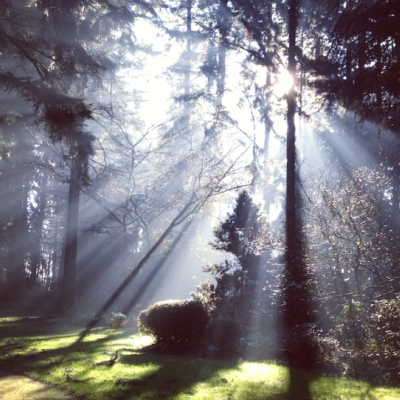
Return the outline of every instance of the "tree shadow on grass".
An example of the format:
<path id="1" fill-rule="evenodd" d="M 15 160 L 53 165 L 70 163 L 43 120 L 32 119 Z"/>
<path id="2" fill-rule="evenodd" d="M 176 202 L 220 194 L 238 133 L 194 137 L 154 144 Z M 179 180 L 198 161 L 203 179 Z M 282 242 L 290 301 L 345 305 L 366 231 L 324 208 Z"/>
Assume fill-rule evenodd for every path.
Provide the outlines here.
<path id="1" fill-rule="evenodd" d="M 35 341 L 39 342 L 43 340 L 53 340 L 75 338 L 79 335 L 80 328 L 74 327 L 67 327 L 56 321 L 52 321 L 35 319 L 5 322 L 0 323 L 0 337 L 4 343 L 0 347 L 0 353 L 4 353 L 4 351 L 10 351 L 16 348 L 24 349 L 31 345 Z M 74 341 L 62 348 L 74 350 L 90 345 L 99 345 L 109 341 L 116 340 L 131 336 L 134 334 L 133 330 L 127 329 L 121 332 L 117 330 L 103 337 L 97 338 L 79 343 Z M 107 332 L 106 328 L 98 328 L 91 334 L 103 334 Z"/>
<path id="2" fill-rule="evenodd" d="M 140 377 L 127 377 L 116 382 L 116 389 L 111 398 L 115 400 L 138 399 L 147 398 L 156 399 L 172 399 L 179 395 L 185 395 L 189 398 L 194 395 L 210 398 L 239 398 L 243 400 L 279 399 L 275 395 L 266 396 L 260 392 L 260 383 L 246 381 L 240 382 L 240 396 L 238 397 L 238 386 L 233 377 L 226 378 L 224 372 L 238 370 L 240 363 L 237 359 L 217 359 L 204 356 L 196 356 L 196 350 L 191 349 L 186 356 L 183 349 L 178 356 L 167 350 L 155 353 L 145 352 L 122 356 L 121 362 L 128 365 L 141 366 L 147 366 L 152 363 L 157 368 L 153 371 Z"/>
<path id="3" fill-rule="evenodd" d="M 70 343 L 62 344 L 52 349 L 47 349 L 37 350 L 36 347 L 40 348 L 43 341 L 75 338 L 78 334 L 75 329 L 69 331 L 64 328 L 67 332 L 63 335 L 58 334 L 54 335 L 50 332 L 36 331 L 34 327 L 30 327 L 26 329 L 30 332 L 24 335 L 23 334 L 15 335 L 14 329 L 6 330 L 0 329 L 0 336 L 5 339 L 0 347 L 0 369 L 17 372 L 28 372 L 32 370 L 42 373 L 48 371 L 52 368 L 65 364 L 65 358 L 74 354 L 73 359 L 81 359 L 86 357 L 89 361 L 91 354 L 101 353 L 101 348 L 109 343 L 132 336 L 132 332 L 129 330 L 114 333 L 77 344 L 75 340 Z M 98 328 L 95 333 L 101 334 L 108 333 L 105 329 Z M 57 333 L 61 332 L 58 328 Z M 47 335 L 48 339 L 44 339 Z"/>
<path id="4" fill-rule="evenodd" d="M 197 383 L 207 381 L 218 371 L 220 366 L 201 359 L 193 361 L 189 358 L 181 356 L 148 354 L 143 353 L 125 356 L 120 360 L 125 364 L 137 366 L 146 366 L 152 363 L 157 367 L 155 371 L 140 377 L 117 382 L 117 389 L 111 398 L 118 400 L 123 400 L 129 398 L 141 398 L 145 396 L 154 399 L 165 399 L 176 396 L 180 393 L 184 393 L 188 395 L 194 394 L 193 386 Z M 228 367 L 234 366 L 233 364 Z"/>
<path id="5" fill-rule="evenodd" d="M 47 374 L 52 370 L 61 366 L 65 370 L 59 378 L 72 385 L 72 390 L 78 392 L 95 393 L 99 391 L 107 391 L 106 395 L 108 399 L 120 400 L 145 398 L 150 399 L 165 399 L 172 398 L 178 394 L 183 393 L 189 396 L 194 393 L 192 388 L 195 384 L 211 380 L 214 388 L 227 386 L 229 382 L 217 376 L 220 369 L 231 369 L 237 366 L 237 361 L 219 361 L 195 357 L 195 353 L 187 356 L 183 354 L 177 355 L 168 353 L 158 354 L 145 352 L 139 353 L 136 349 L 124 348 L 120 349 L 122 353 L 117 362 L 122 369 L 111 366 L 97 365 L 90 360 L 92 353 L 101 354 L 96 348 L 107 341 L 105 337 L 90 344 L 90 349 L 86 354 L 76 351 L 72 355 L 70 346 L 59 348 L 31 354 L 13 354 L 6 360 L 0 360 L 0 369 L 11 371 L 15 373 L 33 373 L 41 375 Z M 86 365 L 81 371 L 69 369 L 75 361 L 81 361 L 85 357 Z M 102 373 L 102 378 L 96 378 L 88 377 L 93 368 Z"/>
<path id="6" fill-rule="evenodd" d="M 309 371 L 299 370 L 295 368 L 289 368 L 289 387 L 287 395 L 287 400 L 312 400 L 313 398 L 311 394 L 310 387 L 312 382 L 315 378 Z"/>
<path id="7" fill-rule="evenodd" d="M 224 372 L 238 369 L 239 361 L 235 359 L 219 359 L 220 355 L 207 353 L 206 348 L 178 349 L 157 349 L 157 346 L 149 346 L 145 349 L 138 349 L 120 340 L 133 336 L 133 331 L 128 329 L 111 331 L 98 327 L 90 333 L 93 335 L 78 343 L 72 339 L 78 335 L 75 327 L 69 329 L 37 320 L 30 319 L 21 322 L 7 323 L 0 328 L 0 334 L 7 340 L 0 349 L 0 369 L 22 373 L 34 374 L 45 376 L 55 369 L 62 372 L 54 382 L 70 386 L 78 392 L 94 393 L 106 389 L 108 398 L 118 400 L 147 398 L 158 399 L 167 399 L 182 394 L 189 397 L 197 390 L 196 385 L 207 382 L 207 389 L 199 388 L 208 392 L 216 393 L 223 392 L 228 397 L 252 400 L 261 399 L 275 399 L 274 392 L 280 390 L 272 384 L 270 393 L 266 396 L 257 395 L 259 383 L 253 381 L 239 380 L 235 383 L 231 378 L 224 378 Z M 108 353 L 103 355 L 105 359 L 110 358 L 109 351 L 121 351 L 116 366 L 100 366 L 93 362 L 93 355 L 102 354 L 107 347 Z M 56 348 L 41 350 L 41 343 L 50 340 L 67 339 L 69 343 L 55 343 Z M 84 363 L 81 369 L 69 372 L 70 366 L 79 361 Z M 101 378 L 89 377 L 94 368 L 101 372 Z M 129 368 L 130 365 L 138 368 Z"/>
<path id="8" fill-rule="evenodd" d="M 78 393 L 104 393 L 104 398 L 111 400 L 146 399 L 172 399 L 179 395 L 189 399 L 191 396 L 226 399 L 255 400 L 312 400 L 311 387 L 321 377 L 320 373 L 293 368 L 286 371 L 284 381 L 273 378 L 269 379 L 268 373 L 264 374 L 261 379 L 255 379 L 251 373 L 251 368 L 271 368 L 264 364 L 243 363 L 237 359 L 220 358 L 203 348 L 181 349 L 178 355 L 176 350 L 160 349 L 153 345 L 138 349 L 123 340 L 133 335 L 129 329 L 113 332 L 99 328 L 95 332 L 100 337 L 90 337 L 78 346 L 74 344 L 42 351 L 23 353 L 28 348 L 37 345 L 32 341 L 20 342 L 11 340 L 8 345 L 10 350 L 16 350 L 22 354 L 11 354 L 9 358 L 0 360 L 0 369 L 46 376 L 54 367 L 59 371 L 56 379 L 50 379 L 55 383 L 61 384 Z M 101 358 L 108 359 L 117 349 L 120 353 L 118 360 L 112 365 L 100 365 L 98 356 L 102 354 Z M 353 399 L 360 398 L 373 399 L 373 386 L 365 384 L 360 392 L 360 397 L 349 397 Z M 330 383 L 331 390 L 337 390 L 337 394 L 342 395 L 343 382 L 339 381 L 337 388 Z M 73 371 L 68 369 L 77 361 L 81 362 Z M 350 382 L 348 390 L 355 390 Z M 98 375 L 93 375 L 93 370 L 99 371 Z M 14 347 L 23 345 L 21 349 Z M 38 343 L 43 339 L 38 337 Z"/>

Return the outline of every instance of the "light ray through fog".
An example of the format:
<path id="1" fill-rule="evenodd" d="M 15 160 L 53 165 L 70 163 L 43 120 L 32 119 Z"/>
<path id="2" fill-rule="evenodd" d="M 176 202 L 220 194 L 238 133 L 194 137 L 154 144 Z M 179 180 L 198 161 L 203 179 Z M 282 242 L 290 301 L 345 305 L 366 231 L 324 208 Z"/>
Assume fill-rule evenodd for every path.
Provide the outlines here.
<path id="1" fill-rule="evenodd" d="M 158 300 L 166 300 L 171 298 L 176 299 L 180 298 L 179 289 L 182 288 L 181 282 L 176 282 L 177 274 L 176 274 L 168 279 L 169 292 L 174 294 L 170 297 L 164 295 L 161 285 L 161 281 L 166 279 L 165 274 L 161 275 L 163 268 L 167 267 L 167 264 L 171 264 L 174 260 L 171 261 L 172 255 L 184 236 L 188 234 L 191 236 L 192 232 L 188 232 L 194 220 L 189 220 L 181 229 L 178 235 L 174 239 L 167 253 L 162 255 L 161 259 L 156 264 L 147 274 L 147 278 L 140 283 L 140 287 L 131 295 L 127 304 L 123 307 L 122 312 L 126 315 L 131 314 L 135 307 L 146 293 L 151 293 L 151 294 L 145 304 L 149 305 Z M 183 269 L 191 269 L 191 266 L 179 264 L 179 272 Z M 187 242 L 188 238 L 186 236 L 185 241 Z"/>
<path id="2" fill-rule="evenodd" d="M 299 134 L 298 145 L 298 149 L 300 160 L 300 165 L 305 164 L 301 168 L 307 170 L 317 170 L 325 167 L 327 163 L 336 162 L 343 168 L 350 166 L 357 167 L 376 164 L 382 162 L 382 157 L 380 152 L 376 151 L 381 145 L 385 135 L 379 136 L 379 130 L 372 125 L 367 123 L 362 127 L 355 127 L 355 121 L 348 117 L 345 120 L 333 114 L 326 114 L 321 112 L 315 115 L 315 123 L 311 122 L 302 121 L 303 128 Z"/>
<path id="3" fill-rule="evenodd" d="M 300 168 L 305 202 L 312 201 L 316 204 L 309 204 L 310 208 L 317 207 L 316 228 L 326 221 L 326 232 L 333 234 L 331 240 L 326 239 L 326 244 L 315 248 L 315 236 L 309 231 L 305 243 L 311 251 L 309 255 L 319 286 L 319 313 L 317 317 L 317 324 L 327 330 L 332 329 L 331 323 L 325 314 L 324 307 L 334 300 L 330 297 L 330 291 L 339 289 L 333 287 L 335 281 L 341 282 L 350 280 L 353 286 L 344 289 L 343 302 L 356 301 L 361 295 L 355 288 L 354 280 L 370 279 L 370 286 L 376 277 L 373 267 L 376 262 L 372 255 L 375 247 L 379 248 L 378 244 L 382 234 L 378 226 L 374 232 L 368 232 L 375 225 L 370 223 L 362 225 L 367 214 L 346 215 L 346 211 L 358 206 L 367 206 L 366 199 L 374 198 L 375 203 L 370 204 L 371 209 L 382 213 L 380 218 L 384 221 L 387 208 L 392 206 L 389 201 L 394 187 L 390 184 L 392 171 L 386 166 L 394 148 L 398 148 L 400 141 L 392 133 L 381 131 L 372 124 L 366 123 L 361 127 L 355 126 L 354 116 L 350 115 L 340 117 L 330 113 L 325 115 L 321 112 L 317 119 L 317 129 L 306 122 L 300 136 L 301 143 L 299 150 L 302 163 Z M 334 197 L 335 189 L 349 187 L 347 192 L 359 197 L 349 199 L 350 203 L 346 203 L 346 198 L 328 198 L 330 194 Z M 351 192 L 352 186 L 360 188 L 360 180 L 353 182 L 354 176 L 361 178 L 364 171 L 370 171 L 369 175 L 363 177 L 364 182 L 370 182 L 370 186 L 364 186 L 361 192 Z M 385 177 L 387 183 L 386 194 L 374 184 L 375 174 L 380 179 Z M 389 264 L 390 254 L 382 253 L 379 268 L 386 268 Z M 362 255 L 366 257 L 361 266 L 357 264 L 357 249 L 363 243 Z M 318 193 L 327 201 L 335 201 L 325 205 L 327 208 L 325 216 L 321 203 L 318 207 Z M 392 227 L 395 232 L 400 226 L 396 218 L 390 218 L 390 222 L 384 222 Z M 345 225 L 346 218 L 353 218 L 354 237 L 351 237 L 351 228 Z M 341 251 L 339 241 L 349 239 Z M 319 193 L 325 183 L 330 191 Z M 360 269 L 356 278 L 352 277 L 353 269 Z M 305 219 L 305 224 L 312 224 L 310 220 Z M 338 213 L 335 220 L 335 206 Z M 374 244 L 369 247 L 369 239 Z M 327 269 L 327 265 L 331 265 L 331 270 Z M 306 217 L 313 218 L 308 213 Z"/>
<path id="4" fill-rule="evenodd" d="M 328 13 L 321 2 L 305 1 L 255 2 L 175 0 L 171 2 L 85 2 L 58 2 L 54 7 L 43 1 L 19 2 L 20 7 L 2 1 L 7 18 L 0 21 L 8 40 L 2 41 L 0 85 L 4 92 L 0 110 L 0 298 L 5 300 L 37 303 L 41 312 L 50 303 L 55 315 L 72 316 L 82 313 L 89 323 L 79 340 L 110 311 L 135 314 L 155 301 L 186 297 L 208 278 L 216 285 L 201 285 L 197 297 L 210 305 L 209 312 L 214 320 L 228 313 L 244 330 L 249 348 L 261 338 L 278 348 L 278 333 L 286 340 L 285 356 L 290 354 L 291 333 L 315 322 L 308 307 L 311 296 L 330 337 L 349 344 L 346 350 L 373 358 L 377 348 L 383 363 L 391 349 L 389 333 L 382 342 L 372 327 L 383 323 L 385 301 L 398 301 L 400 246 L 400 189 L 399 138 L 369 123 L 361 124 L 352 113 L 345 113 L 341 105 L 394 131 L 399 129 L 399 33 L 392 25 L 400 12 L 395 1 L 336 0 L 337 11 Z M 242 226 L 230 249 L 216 246 L 213 253 L 205 249 L 215 237 L 224 242 L 213 227 L 224 219 L 231 202 L 244 189 L 263 204 L 270 225 L 262 238 L 278 245 L 265 249 Z M 351 321 L 358 325 L 367 347 L 353 333 L 354 327 L 341 328 Z M 313 267 L 320 286 L 315 288 L 308 274 Z M 333 108 L 325 113 L 320 108 L 325 100 Z M 295 372 L 290 378 L 291 390 L 297 385 Z M 220 311 L 217 297 L 226 290 Z M 75 290 L 79 291 L 79 303 L 75 303 Z M 243 256 L 239 245 L 248 246 Z M 371 25 L 370 10 L 376 17 Z"/>

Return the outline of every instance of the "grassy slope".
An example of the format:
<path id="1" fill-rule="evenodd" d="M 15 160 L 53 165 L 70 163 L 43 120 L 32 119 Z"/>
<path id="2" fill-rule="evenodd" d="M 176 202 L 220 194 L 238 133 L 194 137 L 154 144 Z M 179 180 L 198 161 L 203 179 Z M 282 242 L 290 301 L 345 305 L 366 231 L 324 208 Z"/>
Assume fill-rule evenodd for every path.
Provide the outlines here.
<path id="1" fill-rule="evenodd" d="M 40 380 L 58 385 L 76 394 L 93 400 L 164 399 L 195 399 L 286 400 L 290 399 L 347 400 L 400 400 L 400 389 L 375 387 L 365 382 L 327 376 L 316 373 L 309 373 L 267 363 L 243 362 L 192 357 L 148 354 L 139 352 L 142 347 L 151 343 L 151 338 L 141 336 L 128 329 L 112 329 L 97 328 L 82 341 L 78 342 L 80 330 L 55 321 L 45 321 L 37 319 L 0 318 L 0 369 L 26 374 Z M 112 359 L 117 350 L 120 355 L 112 366 L 103 364 Z"/>

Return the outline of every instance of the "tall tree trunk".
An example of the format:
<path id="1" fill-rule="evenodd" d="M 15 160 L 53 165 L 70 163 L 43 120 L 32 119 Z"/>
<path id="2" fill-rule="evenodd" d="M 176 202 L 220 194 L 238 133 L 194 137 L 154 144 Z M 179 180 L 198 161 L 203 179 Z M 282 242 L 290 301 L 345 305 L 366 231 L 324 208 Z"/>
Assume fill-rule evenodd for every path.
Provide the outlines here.
<path id="1" fill-rule="evenodd" d="M 188 125 L 184 128 L 189 128 L 189 121 L 191 108 L 190 105 L 190 87 L 191 71 L 192 49 L 192 14 L 193 0 L 187 0 L 187 7 L 186 30 L 186 64 L 184 74 L 184 98 L 185 100 L 184 105 L 185 125 Z"/>
<path id="2" fill-rule="evenodd" d="M 54 249 L 52 250 L 51 257 L 51 263 L 52 267 L 51 272 L 51 281 L 50 286 L 51 290 L 56 289 L 57 285 L 58 278 L 58 274 L 60 271 L 60 265 L 58 269 L 57 268 L 58 261 L 57 259 L 58 239 L 58 234 L 56 233 L 55 232 L 53 241 L 54 245 Z M 55 230 L 58 229 L 58 218 L 56 221 Z"/>
<path id="3" fill-rule="evenodd" d="M 316 358 L 308 335 L 309 323 L 314 321 L 310 306 L 310 296 L 311 282 L 305 258 L 302 234 L 301 203 L 301 197 L 298 188 L 298 172 L 296 166 L 296 129 L 295 125 L 296 105 L 296 98 L 295 85 L 292 86 L 287 95 L 287 175 L 286 198 L 286 237 L 285 260 L 286 265 L 283 282 L 283 323 L 286 335 L 288 335 L 285 351 L 285 355 L 288 362 L 293 365 L 312 367 Z M 295 83 L 296 73 L 296 34 L 298 23 L 298 0 L 289 0 L 288 8 L 289 30 L 288 69 Z"/>
<path id="4" fill-rule="evenodd" d="M 266 83 L 266 87 L 264 113 L 264 163 L 263 167 L 264 173 L 264 179 L 268 179 L 268 163 L 270 155 L 270 139 L 272 126 L 272 122 L 270 117 L 271 105 L 271 75 L 270 71 L 267 71 Z M 264 208 L 268 216 L 269 221 L 270 219 L 271 195 L 268 190 L 264 190 Z"/>
<path id="5" fill-rule="evenodd" d="M 42 238 L 43 224 L 45 217 L 46 202 L 47 182 L 47 176 L 44 172 L 39 181 L 39 193 L 37 201 L 37 206 L 33 214 L 33 239 L 31 263 L 31 275 L 30 277 L 33 282 L 37 278 L 42 258 Z"/>
<path id="6" fill-rule="evenodd" d="M 10 296 L 15 298 L 21 291 L 21 286 L 25 273 L 26 241 L 27 243 L 28 229 L 27 213 L 28 195 L 28 190 L 27 173 L 18 168 L 18 166 L 14 166 L 13 173 L 13 184 L 14 188 L 13 193 L 13 200 L 12 225 L 10 233 L 10 246 L 7 265 L 7 278 Z"/>
<path id="7" fill-rule="evenodd" d="M 68 206 L 66 228 L 65 253 L 64 258 L 64 264 L 62 282 L 62 304 L 65 312 L 72 312 L 76 304 L 76 280 L 77 258 L 78 236 L 79 206 L 79 197 L 81 181 L 83 174 L 83 164 L 82 155 L 79 150 L 76 155 L 72 158 L 70 174 L 70 182 L 68 198 Z"/>
<path id="8" fill-rule="evenodd" d="M 220 0 L 219 7 L 217 13 L 217 23 L 219 35 L 217 53 L 217 65 L 216 67 L 217 71 L 216 84 L 217 86 L 216 91 L 215 112 L 214 121 L 209 133 L 212 138 L 216 138 L 220 127 L 222 125 L 223 97 L 225 92 L 226 76 L 226 66 L 227 36 L 229 32 L 231 23 L 230 17 L 227 6 L 228 0 Z"/>
<path id="9" fill-rule="evenodd" d="M 296 229 L 296 143 L 295 145 L 296 137 L 295 119 L 296 107 L 296 101 L 295 84 L 290 89 L 287 96 L 287 173 L 286 196 L 286 247 L 288 252 L 291 252 L 296 241 L 297 232 Z M 289 38 L 288 61 L 288 70 L 294 81 L 296 76 L 296 61 L 295 57 L 296 45 L 296 33 L 298 20 L 297 11 L 297 0 L 289 0 Z"/>
<path id="10" fill-rule="evenodd" d="M 217 79 L 217 107 L 222 107 L 222 100 L 225 90 L 226 66 L 227 35 L 229 30 L 229 24 L 230 24 L 228 11 L 227 6 L 227 0 L 221 0 L 219 5 L 218 14 L 219 43 L 218 44 L 218 56 Z"/>

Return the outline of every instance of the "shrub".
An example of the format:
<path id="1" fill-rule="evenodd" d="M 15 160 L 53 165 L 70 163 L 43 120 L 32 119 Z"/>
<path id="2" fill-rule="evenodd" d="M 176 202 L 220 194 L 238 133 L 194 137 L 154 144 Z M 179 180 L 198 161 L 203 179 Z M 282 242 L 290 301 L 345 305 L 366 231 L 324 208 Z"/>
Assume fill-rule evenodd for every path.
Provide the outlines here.
<path id="1" fill-rule="evenodd" d="M 124 314 L 120 313 L 112 313 L 111 322 L 111 328 L 119 328 L 123 326 L 127 323 L 127 318 Z"/>
<path id="2" fill-rule="evenodd" d="M 218 318 L 212 319 L 207 329 L 207 334 L 208 342 L 220 350 L 224 352 L 232 352 L 238 350 L 240 338 L 241 338 L 242 330 L 239 324 L 236 320 L 229 318 L 223 318 L 222 317 Z"/>
<path id="3" fill-rule="evenodd" d="M 169 345 L 186 345 L 199 344 L 205 342 L 206 328 L 209 319 L 208 314 L 201 302 L 189 300 L 170 300 L 156 303 L 140 313 L 138 317 L 138 328 L 141 333 L 152 335 L 158 344 Z"/>
<path id="4" fill-rule="evenodd" d="M 215 285 L 208 281 L 205 282 L 201 282 L 196 288 L 196 292 L 191 292 L 190 295 L 191 299 L 195 301 L 200 301 L 208 312 L 209 314 L 213 314 L 216 310 L 217 306 L 217 297 L 215 291 Z"/>

